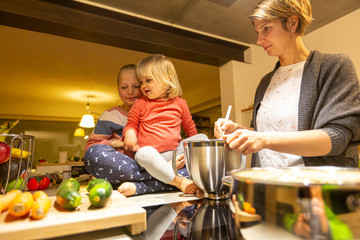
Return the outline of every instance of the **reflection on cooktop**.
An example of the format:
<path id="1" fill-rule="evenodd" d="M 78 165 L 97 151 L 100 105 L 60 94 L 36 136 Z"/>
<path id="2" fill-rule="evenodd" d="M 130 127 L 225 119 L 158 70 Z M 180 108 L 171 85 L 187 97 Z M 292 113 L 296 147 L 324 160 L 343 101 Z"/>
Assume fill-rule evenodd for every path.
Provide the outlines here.
<path id="1" fill-rule="evenodd" d="M 141 239 L 152 240 L 159 239 L 163 240 L 168 239 L 182 239 L 205 240 L 212 239 L 216 240 L 221 239 L 244 239 L 237 228 L 235 222 L 235 214 L 231 211 L 230 200 L 222 200 L 218 201 L 205 199 L 187 202 L 179 202 L 160 206 L 146 207 L 147 215 L 147 230 L 140 235 Z"/>

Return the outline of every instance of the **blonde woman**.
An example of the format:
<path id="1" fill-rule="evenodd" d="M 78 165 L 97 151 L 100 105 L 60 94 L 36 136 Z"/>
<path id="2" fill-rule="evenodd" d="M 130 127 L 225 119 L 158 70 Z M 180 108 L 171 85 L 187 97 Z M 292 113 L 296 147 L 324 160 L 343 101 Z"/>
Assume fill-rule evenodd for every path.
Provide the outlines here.
<path id="1" fill-rule="evenodd" d="M 357 167 L 359 162 L 359 155 L 356 147 L 360 142 L 360 96 L 359 83 L 354 66 L 349 57 L 343 54 L 325 54 L 318 51 L 310 51 L 303 45 L 302 36 L 312 20 L 312 9 L 309 0 L 263 0 L 256 7 L 250 17 L 258 36 L 257 43 L 271 56 L 277 57 L 278 61 L 274 69 L 262 78 L 255 95 L 252 129 L 247 129 L 231 121 L 224 125 L 224 119 L 219 119 L 215 125 L 215 136 L 220 137 L 221 131 L 226 130 L 225 138 L 232 148 L 244 154 L 253 153 L 252 166 L 271 167 L 279 168 L 297 166 L 320 166 L 325 165 Z"/>
<path id="2" fill-rule="evenodd" d="M 175 69 L 171 61 L 163 55 L 159 54 L 155 54 L 143 59 L 138 63 L 136 72 L 137 78 L 140 82 L 141 86 L 140 88 L 144 96 L 136 101 L 129 112 L 128 122 L 124 130 L 124 138 L 125 150 L 136 152 L 135 157 L 135 161 L 147 171 L 151 175 L 155 178 L 165 183 L 176 187 L 185 193 L 194 193 L 199 189 L 191 180 L 175 176 L 171 166 L 172 151 L 179 146 L 181 148 L 181 137 L 180 133 L 182 127 L 189 138 L 186 140 L 200 140 L 209 139 L 203 134 L 198 134 L 187 104 L 185 100 L 181 98 L 182 92 Z M 130 195 L 139 190 L 134 183 L 128 182 L 119 187 L 119 191 L 125 195 Z M 178 158 L 178 169 L 184 168 L 184 159 Z"/>

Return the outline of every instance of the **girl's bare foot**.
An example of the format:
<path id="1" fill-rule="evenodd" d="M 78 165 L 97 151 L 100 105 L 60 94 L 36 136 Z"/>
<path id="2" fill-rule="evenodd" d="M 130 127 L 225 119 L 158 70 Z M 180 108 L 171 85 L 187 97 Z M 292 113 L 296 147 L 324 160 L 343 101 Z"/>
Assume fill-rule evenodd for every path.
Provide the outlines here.
<path id="1" fill-rule="evenodd" d="M 134 183 L 130 182 L 126 182 L 122 183 L 118 188 L 118 191 L 123 195 L 127 197 L 129 196 L 133 196 L 136 192 L 136 185 Z"/>
<path id="2" fill-rule="evenodd" d="M 199 189 L 193 181 L 186 178 L 182 178 L 175 176 L 175 177 L 170 183 L 170 185 L 172 185 L 178 188 L 183 192 L 187 194 L 191 194 L 195 193 Z"/>
<path id="3" fill-rule="evenodd" d="M 193 181 L 186 178 L 182 178 L 181 183 L 179 189 L 185 193 L 189 193 L 191 194 L 195 193 L 199 189 Z"/>
<path id="4" fill-rule="evenodd" d="M 196 191 L 195 196 L 200 199 L 203 199 L 204 198 L 204 194 L 202 190 L 200 189 Z"/>

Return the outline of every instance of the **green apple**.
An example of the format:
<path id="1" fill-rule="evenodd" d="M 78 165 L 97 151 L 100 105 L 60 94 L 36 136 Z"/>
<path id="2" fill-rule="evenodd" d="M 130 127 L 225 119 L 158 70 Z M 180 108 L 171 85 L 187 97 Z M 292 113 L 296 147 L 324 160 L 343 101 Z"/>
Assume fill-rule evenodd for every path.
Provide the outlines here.
<path id="1" fill-rule="evenodd" d="M 16 179 L 12 180 L 14 181 L 9 182 L 7 188 L 6 187 L 6 192 L 8 192 L 14 189 L 20 189 L 21 186 L 23 182 L 23 178 L 21 177 L 20 176 L 18 180 Z M 16 183 L 16 187 L 15 185 Z"/>

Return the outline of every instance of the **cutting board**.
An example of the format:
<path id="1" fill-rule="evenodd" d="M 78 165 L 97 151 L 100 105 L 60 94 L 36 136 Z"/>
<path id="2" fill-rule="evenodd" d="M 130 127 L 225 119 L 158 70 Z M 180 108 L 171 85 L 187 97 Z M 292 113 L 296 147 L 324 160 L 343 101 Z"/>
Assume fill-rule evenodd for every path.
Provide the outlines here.
<path id="1" fill-rule="evenodd" d="M 22 239 L 20 240 L 31 239 L 48 238 L 86 232 L 115 227 L 126 226 L 131 234 L 135 235 L 140 233 L 146 229 L 146 211 L 142 208 L 132 203 L 125 197 L 118 192 L 114 190 L 110 202 L 103 208 L 91 208 L 87 193 L 81 193 L 83 203 L 79 208 L 74 211 L 67 211 L 60 207 L 55 201 L 55 196 L 51 196 L 52 205 L 48 214 L 44 219 L 38 220 L 31 219 L 28 215 L 20 218 L 16 218 L 8 214 L 8 211 L 3 212 L 0 217 L 0 239 Z"/>

